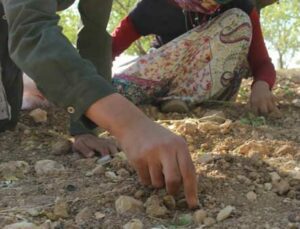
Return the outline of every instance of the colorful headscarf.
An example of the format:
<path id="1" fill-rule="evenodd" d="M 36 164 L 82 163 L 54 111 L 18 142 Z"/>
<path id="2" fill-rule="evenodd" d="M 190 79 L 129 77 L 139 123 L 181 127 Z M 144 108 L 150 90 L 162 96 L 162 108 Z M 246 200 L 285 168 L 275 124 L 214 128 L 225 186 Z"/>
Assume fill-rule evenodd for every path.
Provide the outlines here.
<path id="1" fill-rule="evenodd" d="M 219 3 L 215 6 L 208 9 L 207 8 L 203 6 L 203 0 L 173 0 L 183 9 L 189 11 L 201 13 L 210 15 L 211 14 L 212 14 L 218 10 L 221 4 L 226 4 L 233 0 L 215 0 L 216 3 Z"/>

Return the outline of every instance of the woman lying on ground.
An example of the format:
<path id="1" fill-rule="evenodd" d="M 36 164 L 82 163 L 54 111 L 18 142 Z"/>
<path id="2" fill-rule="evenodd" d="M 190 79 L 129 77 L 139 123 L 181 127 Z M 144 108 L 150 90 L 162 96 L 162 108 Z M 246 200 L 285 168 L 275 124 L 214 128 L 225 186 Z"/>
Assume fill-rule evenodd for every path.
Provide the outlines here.
<path id="1" fill-rule="evenodd" d="M 118 56 L 136 40 L 142 36 L 155 35 L 157 41 L 156 50 L 119 69 L 113 78 L 113 83 L 120 93 L 126 96 L 136 104 L 153 103 L 162 103 L 162 109 L 168 111 L 186 111 L 195 105 L 207 100 L 230 100 L 236 96 L 243 78 L 253 75 L 253 83 L 251 89 L 250 104 L 255 113 L 265 114 L 278 111 L 272 91 L 276 76 L 276 72 L 269 56 L 264 42 L 257 10 L 251 0 L 141 0 L 129 14 L 120 23 L 113 33 L 113 57 Z"/>

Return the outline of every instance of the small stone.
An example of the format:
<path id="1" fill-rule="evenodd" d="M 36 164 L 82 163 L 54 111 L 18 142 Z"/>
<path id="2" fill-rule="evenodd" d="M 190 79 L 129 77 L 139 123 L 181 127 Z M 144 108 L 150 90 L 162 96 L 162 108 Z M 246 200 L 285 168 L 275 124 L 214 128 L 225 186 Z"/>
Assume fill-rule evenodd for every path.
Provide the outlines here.
<path id="1" fill-rule="evenodd" d="M 100 212 L 96 212 L 95 214 L 95 218 L 98 220 L 100 220 L 104 218 L 105 216 L 106 215 Z"/>
<path id="2" fill-rule="evenodd" d="M 105 172 L 105 168 L 101 165 L 97 165 L 96 168 L 95 168 L 91 171 L 92 175 L 99 176 L 103 175 Z"/>
<path id="3" fill-rule="evenodd" d="M 288 220 L 293 223 L 298 223 L 299 222 L 300 224 L 300 212 L 295 212 L 290 214 L 289 213 Z"/>
<path id="4" fill-rule="evenodd" d="M 70 184 L 66 186 L 65 189 L 70 192 L 72 192 L 76 191 L 77 188 L 75 188 L 77 187 L 71 184 Z"/>
<path id="5" fill-rule="evenodd" d="M 76 216 L 75 218 L 75 222 L 79 225 L 86 223 L 87 221 L 91 219 L 92 215 L 92 211 L 87 207 L 86 207 L 80 211 Z"/>
<path id="6" fill-rule="evenodd" d="M 264 188 L 267 192 L 268 191 L 272 190 L 272 186 L 273 187 L 271 183 L 266 183 L 264 184 Z"/>
<path id="7" fill-rule="evenodd" d="M 130 174 L 126 169 L 122 168 L 118 170 L 117 173 L 119 176 L 124 177 L 128 177 Z"/>
<path id="8" fill-rule="evenodd" d="M 74 166 L 79 169 L 82 170 L 91 170 L 95 168 L 96 160 L 96 158 L 85 158 L 77 160 L 74 162 Z"/>
<path id="9" fill-rule="evenodd" d="M 209 153 L 208 153 L 201 155 L 198 159 L 197 161 L 202 164 L 208 164 L 214 161 L 215 158 L 213 154 Z"/>
<path id="10" fill-rule="evenodd" d="M 191 214 L 182 214 L 178 217 L 177 224 L 180 226 L 187 226 L 191 224 L 192 224 L 193 220 L 193 218 Z"/>
<path id="11" fill-rule="evenodd" d="M 217 216 L 217 221 L 219 222 L 224 220 L 228 218 L 235 209 L 235 208 L 229 205 L 229 206 L 226 207 L 219 212 Z"/>
<path id="12" fill-rule="evenodd" d="M 166 207 L 171 210 L 175 209 L 176 207 L 176 202 L 173 196 L 171 195 L 167 195 L 163 197 L 163 202 Z"/>
<path id="13" fill-rule="evenodd" d="M 255 201 L 257 198 L 257 194 L 255 192 L 251 191 L 247 193 L 246 196 L 249 201 Z"/>
<path id="14" fill-rule="evenodd" d="M 68 210 L 68 205 L 66 201 L 62 198 L 58 197 L 55 202 L 54 209 L 53 211 L 54 215 L 60 218 L 65 218 L 69 217 Z"/>
<path id="15" fill-rule="evenodd" d="M 30 116 L 31 116 L 36 123 L 43 123 L 47 122 L 47 112 L 39 108 L 37 109 L 36 109 L 30 112 L 29 115 Z"/>
<path id="16" fill-rule="evenodd" d="M 178 199 L 176 206 L 181 209 L 187 209 L 188 207 L 186 199 L 180 199 L 179 201 Z"/>
<path id="17" fill-rule="evenodd" d="M 31 209 L 27 209 L 26 211 L 30 216 L 35 217 L 40 215 L 41 214 L 41 210 L 36 208 L 29 208 Z"/>
<path id="18" fill-rule="evenodd" d="M 156 217 L 165 217 L 168 212 L 167 208 L 163 205 L 162 205 L 160 200 L 158 196 L 157 195 L 153 195 L 148 198 L 145 204 L 146 209 L 146 213 L 151 216 Z"/>
<path id="19" fill-rule="evenodd" d="M 272 172 L 270 173 L 269 173 L 271 177 L 272 184 L 277 183 L 281 180 L 281 178 L 278 174 L 277 172 Z"/>
<path id="20" fill-rule="evenodd" d="M 127 213 L 127 212 L 131 213 L 135 213 L 139 212 L 143 210 L 143 203 L 140 201 L 128 196 L 120 196 L 116 201 L 115 203 L 116 211 L 121 214 Z"/>
<path id="21" fill-rule="evenodd" d="M 55 143 L 52 145 L 51 149 L 51 153 L 54 155 L 63 155 L 69 153 L 70 151 L 71 153 L 72 145 L 71 141 L 70 141 L 66 139 L 62 139 L 60 140 L 59 140 Z"/>
<path id="22" fill-rule="evenodd" d="M 38 228 L 35 224 L 27 222 L 18 222 L 20 223 L 9 224 L 11 225 L 7 225 L 2 229 L 38 229 Z"/>
<path id="23" fill-rule="evenodd" d="M 0 164 L 0 179 L 1 177 L 5 180 L 10 180 L 14 178 L 24 178 L 26 174 L 28 174 L 30 170 L 30 167 L 28 163 L 24 161 L 11 161 L 4 163 Z"/>
<path id="24" fill-rule="evenodd" d="M 250 179 L 245 176 L 241 175 L 239 175 L 237 176 L 238 180 L 242 183 L 246 183 L 244 184 L 250 185 L 252 183 Z"/>
<path id="25" fill-rule="evenodd" d="M 112 159 L 113 158 L 109 155 L 106 155 L 97 160 L 97 164 L 104 165 L 108 164 Z"/>
<path id="26" fill-rule="evenodd" d="M 280 195 L 284 195 L 285 194 L 290 190 L 290 186 L 288 182 L 286 180 L 282 180 L 279 182 L 274 184 L 274 188 L 276 192 Z"/>
<path id="27" fill-rule="evenodd" d="M 106 173 L 105 171 L 105 176 L 110 179 L 113 180 L 118 180 L 119 178 L 115 173 L 111 171 L 107 171 Z"/>
<path id="28" fill-rule="evenodd" d="M 193 218 L 195 224 L 200 224 L 204 223 L 204 219 L 207 218 L 207 213 L 206 211 L 201 209 L 202 210 L 198 210 L 194 213 Z"/>
<path id="29" fill-rule="evenodd" d="M 143 192 L 145 191 L 139 190 L 135 192 L 134 197 L 138 199 L 139 199 L 144 196 L 145 193 Z"/>
<path id="30" fill-rule="evenodd" d="M 294 99 L 292 102 L 292 103 L 295 107 L 299 107 L 300 109 L 300 99 Z"/>
<path id="31" fill-rule="evenodd" d="M 138 219 L 133 219 L 122 227 L 124 228 L 122 229 L 143 229 L 143 227 L 144 227 L 142 222 Z"/>
<path id="32" fill-rule="evenodd" d="M 55 161 L 51 160 L 42 160 L 37 162 L 36 162 L 35 166 L 35 170 L 38 176 L 58 175 L 64 172 L 65 170 L 64 166 Z"/>
<path id="33" fill-rule="evenodd" d="M 267 155 L 270 153 L 270 149 L 269 149 L 268 145 L 264 144 L 266 143 L 262 141 L 249 141 L 238 147 L 235 151 L 240 154 L 246 155 L 250 155 L 254 153 L 258 153 L 262 155 Z"/>
<path id="34" fill-rule="evenodd" d="M 206 218 L 204 220 L 204 225 L 209 226 L 211 226 L 215 224 L 216 222 L 217 221 L 213 218 L 210 217 Z"/>

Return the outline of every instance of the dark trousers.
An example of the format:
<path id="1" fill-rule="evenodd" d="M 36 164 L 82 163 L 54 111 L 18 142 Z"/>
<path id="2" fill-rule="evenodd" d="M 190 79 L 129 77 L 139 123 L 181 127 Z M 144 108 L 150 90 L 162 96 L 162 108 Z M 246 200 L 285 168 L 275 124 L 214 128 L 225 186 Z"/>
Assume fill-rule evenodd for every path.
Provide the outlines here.
<path id="1" fill-rule="evenodd" d="M 2 77 L 2 83 L 5 89 L 7 99 L 11 107 L 11 115 L 12 115 L 10 120 L 0 120 L 0 132 L 7 130 L 13 129 L 16 125 L 18 121 L 22 103 L 23 89 L 23 82 L 22 73 L 18 67 L 14 64 L 9 56 L 8 51 L 8 38 L 7 23 L 5 19 L 4 12 L 3 8 L 0 2 L 0 59 L 1 71 L 0 73 Z"/>

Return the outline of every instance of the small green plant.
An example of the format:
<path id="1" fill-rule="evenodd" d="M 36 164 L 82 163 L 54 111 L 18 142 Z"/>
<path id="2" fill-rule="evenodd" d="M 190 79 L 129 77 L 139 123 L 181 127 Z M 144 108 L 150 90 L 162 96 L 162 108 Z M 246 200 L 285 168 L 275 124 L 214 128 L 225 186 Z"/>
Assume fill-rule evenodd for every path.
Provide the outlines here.
<path id="1" fill-rule="evenodd" d="M 261 116 L 257 116 L 251 113 L 247 113 L 246 117 L 241 118 L 240 121 L 241 123 L 246 125 L 250 125 L 254 127 L 263 126 L 261 125 L 266 125 L 266 121 L 265 117 Z"/>

